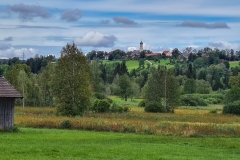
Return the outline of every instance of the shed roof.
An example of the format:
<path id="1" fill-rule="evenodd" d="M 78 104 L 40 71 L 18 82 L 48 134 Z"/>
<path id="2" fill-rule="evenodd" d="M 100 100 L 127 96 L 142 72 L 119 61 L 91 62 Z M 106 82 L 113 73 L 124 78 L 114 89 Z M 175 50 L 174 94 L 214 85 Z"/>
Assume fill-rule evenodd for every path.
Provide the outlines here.
<path id="1" fill-rule="evenodd" d="M 23 96 L 15 89 L 10 85 L 12 84 L 9 84 L 7 80 L 2 76 L 0 76 L 0 97 L 4 97 L 19 98 L 23 98 Z"/>

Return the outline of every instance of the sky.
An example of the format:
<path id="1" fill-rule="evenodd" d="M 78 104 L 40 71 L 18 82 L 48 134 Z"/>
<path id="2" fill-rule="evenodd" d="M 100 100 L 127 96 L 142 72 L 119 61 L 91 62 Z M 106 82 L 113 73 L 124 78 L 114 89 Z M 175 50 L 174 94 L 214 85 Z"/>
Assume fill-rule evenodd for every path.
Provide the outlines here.
<path id="1" fill-rule="evenodd" d="M 24 59 L 40 55 L 54 55 L 58 58 L 62 48 L 68 43 L 74 43 L 85 53 L 95 50 L 108 52 L 117 49 L 128 51 L 139 49 L 139 42 L 143 42 L 144 49 L 157 53 L 176 48 L 182 51 L 187 47 L 199 49 L 206 47 L 224 49 L 234 49 L 236 52 L 240 50 L 240 0 L 33 0 L 5 0 L 0 2 L 0 58 L 7 58 L 20 57 L 21 60 L 24 52 Z"/>

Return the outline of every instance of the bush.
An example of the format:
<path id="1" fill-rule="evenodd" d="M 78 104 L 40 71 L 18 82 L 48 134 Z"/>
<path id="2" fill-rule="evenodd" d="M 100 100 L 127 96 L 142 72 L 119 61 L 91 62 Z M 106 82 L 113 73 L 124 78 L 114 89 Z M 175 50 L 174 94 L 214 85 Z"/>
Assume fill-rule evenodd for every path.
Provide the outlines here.
<path id="1" fill-rule="evenodd" d="M 234 102 L 226 104 L 223 108 L 223 109 L 222 113 L 225 114 L 231 114 L 240 115 L 240 101 L 234 101 Z"/>
<path id="2" fill-rule="evenodd" d="M 145 107 L 145 101 L 143 100 L 139 102 L 138 107 Z"/>
<path id="3" fill-rule="evenodd" d="M 116 113 L 129 112 L 130 110 L 130 108 L 128 107 L 124 107 L 120 106 L 115 103 L 113 103 L 110 109 L 111 112 Z"/>
<path id="4" fill-rule="evenodd" d="M 187 106 L 207 106 L 207 103 L 201 98 L 191 95 L 184 95 L 181 97 L 181 101 L 182 105 Z"/>
<path id="5" fill-rule="evenodd" d="M 109 98 L 106 98 L 106 99 L 111 105 L 113 102 L 113 100 Z"/>
<path id="6" fill-rule="evenodd" d="M 125 106 L 124 108 L 123 106 L 123 111 L 125 112 L 129 112 L 130 110 L 130 108 Z"/>
<path id="7" fill-rule="evenodd" d="M 97 101 L 96 99 L 92 108 L 93 111 L 99 113 L 108 112 L 110 110 L 110 106 L 111 106 L 109 102 L 106 100 L 101 100 L 97 99 Z"/>
<path id="8" fill-rule="evenodd" d="M 98 99 L 106 99 L 107 98 L 106 95 L 98 92 L 96 92 L 94 93 L 94 97 L 96 97 Z"/>
<path id="9" fill-rule="evenodd" d="M 145 106 L 145 111 L 148 112 L 166 112 L 164 108 L 164 107 L 161 102 L 147 102 Z"/>
<path id="10" fill-rule="evenodd" d="M 217 114 L 217 109 L 214 109 L 210 110 L 210 113 L 213 114 Z"/>
<path id="11" fill-rule="evenodd" d="M 60 122 L 60 127 L 64 129 L 70 129 L 72 126 L 72 124 L 70 120 L 67 120 L 65 119 Z"/>
<path id="12" fill-rule="evenodd" d="M 123 111 L 123 107 L 118 105 L 115 103 L 113 103 L 110 109 L 111 112 L 116 113 L 117 112 L 122 113 Z"/>

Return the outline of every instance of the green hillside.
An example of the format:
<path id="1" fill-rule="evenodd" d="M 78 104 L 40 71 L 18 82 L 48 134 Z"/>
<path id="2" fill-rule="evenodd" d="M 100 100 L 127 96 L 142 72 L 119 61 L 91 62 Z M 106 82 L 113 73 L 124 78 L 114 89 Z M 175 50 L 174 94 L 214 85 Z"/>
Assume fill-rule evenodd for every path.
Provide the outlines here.
<path id="1" fill-rule="evenodd" d="M 170 64 L 170 60 L 168 59 L 161 59 L 159 64 L 159 61 L 156 62 L 152 60 L 145 60 L 145 68 L 146 68 L 148 63 L 157 67 L 159 65 L 165 65 L 169 70 L 169 68 L 173 68 L 175 66 Z M 128 60 L 127 62 L 126 60 L 126 65 L 128 69 L 129 72 L 134 69 L 137 69 L 139 66 L 139 61 L 137 60 Z M 101 61 L 105 64 L 114 63 L 118 63 L 116 62 L 120 63 L 123 61 L 119 60 L 113 61 L 106 60 Z"/>

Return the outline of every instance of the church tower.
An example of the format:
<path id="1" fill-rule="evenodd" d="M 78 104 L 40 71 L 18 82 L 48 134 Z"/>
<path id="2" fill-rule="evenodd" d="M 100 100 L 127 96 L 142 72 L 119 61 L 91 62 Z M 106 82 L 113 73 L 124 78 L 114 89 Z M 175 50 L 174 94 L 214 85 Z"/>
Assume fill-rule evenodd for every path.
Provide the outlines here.
<path id="1" fill-rule="evenodd" d="M 140 52 L 143 51 L 143 43 L 141 39 L 140 46 L 139 52 L 140 50 Z"/>

